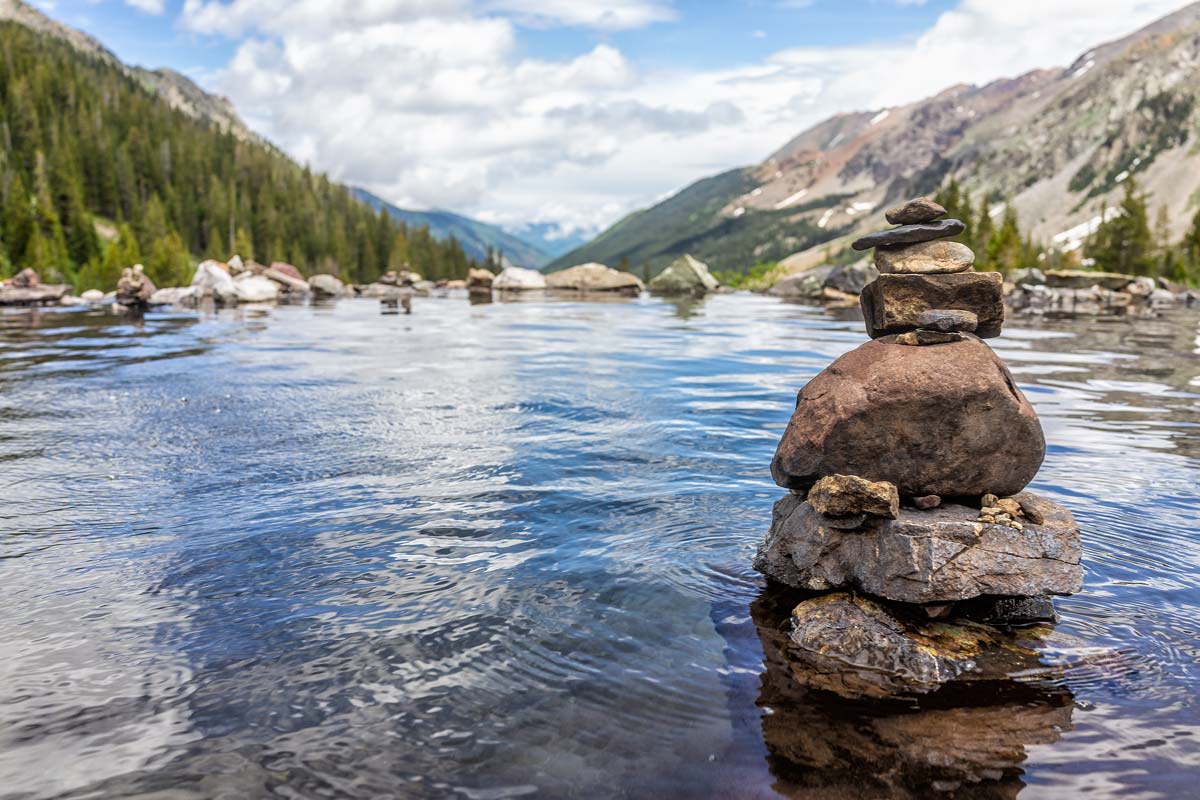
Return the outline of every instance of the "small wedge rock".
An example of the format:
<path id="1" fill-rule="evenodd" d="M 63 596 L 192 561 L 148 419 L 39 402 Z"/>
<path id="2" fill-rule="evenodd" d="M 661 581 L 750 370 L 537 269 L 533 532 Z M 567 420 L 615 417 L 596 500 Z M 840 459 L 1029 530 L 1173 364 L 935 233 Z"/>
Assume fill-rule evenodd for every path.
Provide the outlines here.
<path id="1" fill-rule="evenodd" d="M 896 344 L 911 346 L 925 346 L 958 342 L 963 340 L 962 334 L 955 332 L 947 333 L 929 330 L 920 329 L 896 336 Z"/>
<path id="2" fill-rule="evenodd" d="M 943 206 L 926 197 L 919 197 L 885 211 L 885 217 L 890 224 L 899 225 L 920 224 L 934 221 L 946 215 L 947 211 Z"/>
<path id="3" fill-rule="evenodd" d="M 852 248 L 857 251 L 865 251 L 873 248 L 920 243 L 956 236 L 965 231 L 965 224 L 960 220 L 948 219 L 935 222 L 902 226 L 866 235 L 853 243 Z"/>
<path id="4" fill-rule="evenodd" d="M 878 247 L 875 251 L 875 265 L 881 274 L 950 274 L 970 271 L 975 263 L 975 253 L 966 245 L 956 242 L 938 240 L 902 246 L 886 247 Z"/>
<path id="5" fill-rule="evenodd" d="M 927 495 L 929 496 L 918 497 L 913 499 L 913 503 L 918 509 L 925 510 L 931 510 L 940 506 L 942 501 L 941 497 L 937 495 Z"/>
<path id="6" fill-rule="evenodd" d="M 895 485 L 887 481 L 873 482 L 857 476 L 836 474 L 818 480 L 809 491 L 808 500 L 817 512 L 828 517 L 850 517 L 865 514 L 891 519 L 899 517 L 899 494 Z"/>

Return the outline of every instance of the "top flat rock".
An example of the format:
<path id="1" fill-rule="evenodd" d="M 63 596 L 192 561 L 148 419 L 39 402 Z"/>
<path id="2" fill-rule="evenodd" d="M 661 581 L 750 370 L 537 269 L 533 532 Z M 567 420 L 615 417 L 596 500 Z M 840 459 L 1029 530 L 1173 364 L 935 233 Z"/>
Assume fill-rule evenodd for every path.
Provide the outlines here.
<path id="1" fill-rule="evenodd" d="M 894 225 L 906 225 L 927 223 L 938 219 L 948 213 L 944 207 L 928 198 L 923 197 L 911 200 L 899 206 L 887 210 L 885 216 L 888 222 Z"/>
<path id="2" fill-rule="evenodd" d="M 863 251 L 878 247 L 884 247 L 909 244 L 915 244 L 959 235 L 965 231 L 965 224 L 960 220 L 948 219 L 927 223 L 906 225 L 866 235 L 853 243 L 852 248 L 857 251 Z"/>

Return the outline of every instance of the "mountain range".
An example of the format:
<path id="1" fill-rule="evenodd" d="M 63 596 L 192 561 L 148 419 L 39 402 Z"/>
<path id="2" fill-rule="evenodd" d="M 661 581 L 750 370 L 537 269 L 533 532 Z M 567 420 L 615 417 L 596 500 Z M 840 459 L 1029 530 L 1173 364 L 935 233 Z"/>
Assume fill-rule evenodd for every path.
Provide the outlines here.
<path id="1" fill-rule="evenodd" d="M 995 216 L 1011 203 L 1023 229 L 1045 246 L 1074 249 L 1098 223 L 1104 207 L 1117 205 L 1126 181 L 1134 178 L 1148 197 L 1152 214 L 1164 207 L 1171 237 L 1180 237 L 1200 202 L 1200 3 L 1195 3 L 1119 40 L 1094 47 L 1066 68 L 1045 69 L 979 86 L 955 85 L 925 100 L 903 106 L 836 115 L 804 131 L 759 164 L 733 170 L 694 183 L 663 202 L 631 214 L 582 247 L 553 261 L 551 268 L 589 261 L 616 263 L 623 259 L 655 269 L 688 251 L 719 269 L 745 271 L 759 261 L 808 265 L 837 254 L 854 235 L 883 225 L 883 209 L 899 200 L 935 191 L 952 177 L 978 202 L 986 200 Z"/>

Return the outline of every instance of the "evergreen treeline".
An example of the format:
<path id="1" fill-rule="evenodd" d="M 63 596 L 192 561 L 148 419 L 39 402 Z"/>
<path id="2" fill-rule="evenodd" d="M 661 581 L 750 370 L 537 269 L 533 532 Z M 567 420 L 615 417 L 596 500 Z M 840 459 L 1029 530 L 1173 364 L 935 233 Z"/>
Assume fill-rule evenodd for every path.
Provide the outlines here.
<path id="1" fill-rule="evenodd" d="M 1160 207 L 1155 225 L 1150 224 L 1146 197 L 1139 191 L 1135 180 L 1131 176 L 1125 183 L 1124 197 L 1116 209 L 1097 208 L 1097 215 L 1106 221 L 1083 243 L 1082 252 L 1062 253 L 1045 246 L 1022 233 L 1015 210 L 1008 204 L 998 223 L 990 213 L 991 204 L 986 197 L 974 208 L 969 196 L 952 177 L 934 198 L 946 208 L 949 216 L 963 220 L 967 229 L 958 239 L 976 251 L 976 270 L 1007 273 L 1015 269 L 1037 266 L 1046 269 L 1077 269 L 1083 266 L 1100 271 L 1164 278 L 1183 284 L 1200 284 L 1200 211 L 1196 214 L 1182 243 L 1171 241 L 1166 208 Z"/>
<path id="2" fill-rule="evenodd" d="M 5 277 L 24 267 L 34 267 L 46 280 L 74 283 L 79 288 L 113 289 L 123 268 L 140 260 L 157 286 L 189 284 L 195 259 L 226 259 L 233 253 L 262 262 L 287 261 L 307 273 L 330 272 L 352 282 L 371 281 L 387 269 L 411 268 L 430 278 L 462 278 L 473 264 L 456 241 L 436 241 L 426 228 L 412 228 L 359 202 L 343 187 L 309 171 L 263 143 L 243 141 L 173 109 L 114 66 L 78 52 L 65 43 L 11 23 L 0 23 L 0 276 Z"/>

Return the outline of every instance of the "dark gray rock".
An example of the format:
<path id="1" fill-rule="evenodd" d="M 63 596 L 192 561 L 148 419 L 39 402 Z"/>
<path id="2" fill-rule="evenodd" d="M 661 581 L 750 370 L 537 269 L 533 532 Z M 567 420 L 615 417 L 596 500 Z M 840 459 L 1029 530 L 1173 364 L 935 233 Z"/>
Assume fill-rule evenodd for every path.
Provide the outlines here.
<path id="1" fill-rule="evenodd" d="M 1082 587 L 1080 531 L 1069 511 L 1045 499 L 1026 493 L 1019 498 L 1037 504 L 1045 522 L 1041 525 L 1027 524 L 1022 532 L 1007 526 L 978 523 L 976 509 L 949 503 L 929 512 L 902 508 L 898 520 L 869 519 L 860 529 L 850 532 L 831 528 L 810 504 L 790 494 L 776 503 L 771 528 L 755 559 L 754 568 L 780 583 L 808 591 L 854 590 L 896 602 L 920 604 L 960 601 L 983 596 L 1040 596 L 1072 594 Z"/>
<path id="2" fill-rule="evenodd" d="M 920 324 L 921 315 L 932 310 L 951 309 L 973 313 L 977 320 L 976 334 L 981 338 L 992 338 L 1000 334 L 1004 321 L 1003 280 L 1000 273 L 967 273 L 932 275 L 902 275 L 884 274 L 864 289 L 860 299 L 868 334 L 873 338 L 914 330 L 924 326 Z"/>
<path id="3" fill-rule="evenodd" d="M 1054 624 L 1059 620 L 1051 598 L 1047 597 L 1002 597 L 998 598 L 984 597 L 961 604 L 956 609 L 958 613 L 968 618 L 985 624 L 1016 627 L 1040 624 Z"/>
<path id="4" fill-rule="evenodd" d="M 916 321 L 919 328 L 928 330 L 944 332 L 975 332 L 978 327 L 978 316 L 970 311 L 951 309 L 931 309 L 918 314 Z"/>
<path id="5" fill-rule="evenodd" d="M 959 220 L 950 219 L 921 224 L 906 225 L 866 235 L 852 243 L 853 250 L 863 251 L 875 248 L 918 243 L 956 236 L 966 231 L 964 223 Z"/>
<path id="6" fill-rule="evenodd" d="M 834 265 L 823 265 L 810 270 L 786 276 L 774 284 L 768 292 L 772 295 L 787 298 L 817 298 L 821 297 L 826 282 L 835 269 Z"/>
<path id="7" fill-rule="evenodd" d="M 901 205 L 887 210 L 884 215 L 889 223 L 895 225 L 907 225 L 931 222 L 943 216 L 947 213 L 945 208 L 928 197 L 921 197 L 908 201 Z"/>
<path id="8" fill-rule="evenodd" d="M 964 341 L 932 347 L 904 347 L 887 338 L 871 341 L 839 358 L 800 390 L 794 413 L 772 462 L 772 475 L 783 488 L 805 490 L 827 475 L 856 475 L 871 481 L 889 481 L 905 496 L 978 497 L 991 491 L 1007 496 L 1020 492 L 1035 476 L 1045 455 L 1045 442 L 1036 413 L 1020 391 L 1003 363 L 986 344 L 966 333 Z"/>
<path id="9" fill-rule="evenodd" d="M 857 295 L 861 293 L 866 286 L 879 277 L 879 271 L 867 259 L 853 264 L 836 266 L 829 274 L 824 283 L 823 288 L 830 288 L 844 293 Z"/>

